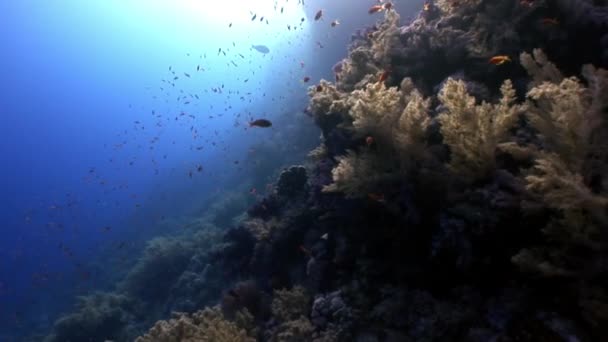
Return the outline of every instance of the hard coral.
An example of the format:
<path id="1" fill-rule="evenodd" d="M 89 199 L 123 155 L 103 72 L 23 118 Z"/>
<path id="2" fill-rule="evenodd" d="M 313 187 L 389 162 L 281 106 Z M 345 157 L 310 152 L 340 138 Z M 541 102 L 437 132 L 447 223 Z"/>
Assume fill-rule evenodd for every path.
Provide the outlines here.
<path id="1" fill-rule="evenodd" d="M 300 165 L 296 165 L 285 169 L 281 172 L 277 185 L 277 194 L 285 198 L 291 198 L 301 193 L 305 190 L 307 183 L 308 178 L 306 168 Z"/>
<path id="2" fill-rule="evenodd" d="M 252 332 L 246 329 L 252 326 L 252 316 L 245 312 L 241 315 L 241 319 L 234 322 L 226 320 L 218 307 L 212 307 L 195 313 L 190 315 L 182 313 L 176 315 L 176 317 L 167 321 L 159 321 L 144 335 L 137 338 L 135 342 L 184 342 L 188 341 L 213 342 L 256 342 Z"/>

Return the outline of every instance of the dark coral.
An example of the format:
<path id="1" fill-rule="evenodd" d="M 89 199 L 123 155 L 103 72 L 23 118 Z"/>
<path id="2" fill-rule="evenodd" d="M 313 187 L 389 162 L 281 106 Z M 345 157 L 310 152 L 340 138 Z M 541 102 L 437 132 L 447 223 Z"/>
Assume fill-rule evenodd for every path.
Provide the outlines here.
<path id="1" fill-rule="evenodd" d="M 280 175 L 277 184 L 277 194 L 282 197 L 288 199 L 302 193 L 306 190 L 307 182 L 308 178 L 306 168 L 302 166 L 291 166 L 283 170 Z"/>

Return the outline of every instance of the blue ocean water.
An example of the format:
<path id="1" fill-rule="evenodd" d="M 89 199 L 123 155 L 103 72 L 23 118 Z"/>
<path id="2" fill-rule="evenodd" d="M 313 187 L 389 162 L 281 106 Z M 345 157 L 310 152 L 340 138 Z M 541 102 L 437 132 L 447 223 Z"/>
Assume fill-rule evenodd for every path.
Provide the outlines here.
<path id="1" fill-rule="evenodd" d="M 318 133 L 302 110 L 307 105 L 306 87 L 322 78 L 332 79 L 331 65 L 346 55 L 346 46 L 354 29 L 373 24 L 376 19 L 367 15 L 368 1 L 234 1 L 227 3 L 200 0 L 148 1 L 25 0 L 0 2 L 0 35 L 2 78 L 0 85 L 0 204 L 0 336 L 12 339 L 38 329 L 48 329 L 59 314 L 69 309 L 78 295 L 113 287 L 120 271 L 136 258 L 146 240 L 180 228 L 166 222 L 173 218 L 193 215 L 227 192 L 246 192 L 261 182 L 253 174 L 260 159 L 272 159 L 277 166 L 304 159 L 307 149 L 314 148 Z M 250 121 L 261 117 L 275 122 L 272 128 L 247 127 Z M 312 18 L 322 8 L 325 16 L 320 23 Z M 266 46 L 269 52 L 252 49 L 253 44 Z M 295 140 L 293 135 L 305 132 L 309 136 Z M 336 28 L 329 28 L 333 19 L 341 22 Z"/>

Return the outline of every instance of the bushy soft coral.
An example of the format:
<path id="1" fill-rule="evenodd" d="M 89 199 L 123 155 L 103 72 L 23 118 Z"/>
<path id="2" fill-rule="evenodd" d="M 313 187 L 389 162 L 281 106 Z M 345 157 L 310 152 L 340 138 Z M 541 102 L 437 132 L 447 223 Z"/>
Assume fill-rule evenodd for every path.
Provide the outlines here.
<path id="1" fill-rule="evenodd" d="M 134 302 L 126 296 L 110 293 L 92 293 L 94 294 L 79 298 L 76 311 L 62 317 L 55 322 L 52 333 L 44 340 L 47 342 L 82 341 L 97 340 L 101 341 L 108 340 L 122 340 L 128 338 L 128 326 L 133 319 L 134 306 Z"/>
<path id="2" fill-rule="evenodd" d="M 593 193 L 583 178 L 585 163 L 591 151 L 592 145 L 591 139 L 599 128 L 605 126 L 605 93 L 608 89 L 607 71 L 586 66 L 584 71 L 594 92 L 583 86 L 576 77 L 564 78 L 560 83 L 544 82 L 531 89 L 527 95 L 531 102 L 528 113 L 529 122 L 540 134 L 544 146 L 538 157 L 533 172 L 526 177 L 529 190 L 539 194 L 550 207 L 564 210 L 580 208 L 585 208 L 597 217 L 604 219 L 608 201 L 606 194 Z M 605 146 L 608 141 L 594 142 Z"/>
<path id="3" fill-rule="evenodd" d="M 135 342 L 179 342 L 190 341 L 213 342 L 255 342 L 252 331 L 247 331 L 247 328 L 252 326 L 253 317 L 245 312 L 240 315 L 240 319 L 233 322 L 226 320 L 218 307 L 212 307 L 195 313 L 190 315 L 182 313 L 176 315 L 178 317 L 165 321 L 159 321 L 144 335 L 137 338 Z"/>
<path id="4" fill-rule="evenodd" d="M 270 341 L 277 342 L 300 341 L 310 341 L 314 330 L 313 326 L 308 318 L 310 310 L 310 298 L 303 287 L 296 286 L 291 289 L 275 290 L 271 308 L 274 321 L 278 324 L 268 331 L 267 338 Z"/>
<path id="5" fill-rule="evenodd" d="M 394 87 L 387 88 L 381 83 L 370 83 L 363 89 L 353 91 L 348 99 L 350 106 L 349 115 L 352 119 L 352 131 L 356 137 L 366 137 L 374 142 L 359 152 L 351 150 L 344 156 L 338 157 L 338 165 L 332 170 L 333 183 L 324 188 L 325 192 L 343 192 L 349 197 L 360 197 L 377 190 L 384 185 L 404 176 L 412 166 L 414 160 L 423 159 L 426 131 L 431 121 L 428 116 L 429 100 L 424 98 L 414 87 L 410 79 L 406 77 L 401 84 L 401 89 Z"/>
<path id="6" fill-rule="evenodd" d="M 282 321 L 287 321 L 296 319 L 301 316 L 308 316 L 310 309 L 310 298 L 303 287 L 299 286 L 296 286 L 290 290 L 284 289 L 275 291 L 272 303 L 272 313 L 275 318 Z"/>
<path id="7" fill-rule="evenodd" d="M 510 81 L 506 80 L 501 87 L 502 99 L 496 104 L 482 103 L 478 106 L 474 97 L 470 96 L 467 92 L 465 83 L 461 80 L 456 80 L 449 78 L 439 94 L 439 99 L 446 110 L 437 118 L 441 124 L 441 131 L 445 143 L 450 147 L 451 153 L 450 167 L 459 174 L 474 180 L 486 178 L 495 168 L 495 153 L 499 144 L 507 140 L 509 129 L 513 127 L 523 107 L 515 103 L 515 92 Z"/>
<path id="8" fill-rule="evenodd" d="M 304 317 L 300 317 L 300 318 L 288 321 L 281 324 L 275 328 L 270 339 L 268 339 L 272 342 L 304 342 L 311 341 L 314 330 L 314 328 L 308 319 Z"/>
<path id="9" fill-rule="evenodd" d="M 538 84 L 528 92 L 529 104 L 528 119 L 531 125 L 538 131 L 542 144 L 539 151 L 535 151 L 536 159 L 535 164 L 526 177 L 527 189 L 539 198 L 546 207 L 557 212 L 542 231 L 548 239 L 544 245 L 524 249 L 513 257 L 513 261 L 524 269 L 537 272 L 545 276 L 576 276 L 590 260 L 597 259 L 603 248 L 601 238 L 603 228 L 608 224 L 608 190 L 602 185 L 605 181 L 606 175 L 597 174 L 600 179 L 598 186 L 592 187 L 585 175 L 594 173 L 588 167 L 606 169 L 606 152 L 598 152 L 608 146 L 607 134 L 601 132 L 606 126 L 606 109 L 608 85 L 608 72 L 585 65 L 582 75 L 588 80 L 589 88 L 584 86 L 576 77 L 565 78 L 560 80 L 556 77 Z M 595 159 L 593 163 L 588 162 L 590 157 Z"/>
<path id="10" fill-rule="evenodd" d="M 520 55 L 520 62 L 527 72 L 532 78 L 530 85 L 532 87 L 548 81 L 549 82 L 559 83 L 563 79 L 563 75 L 555 65 L 549 61 L 547 57 L 541 49 L 533 49 L 533 53 L 522 52 Z"/>
<path id="11" fill-rule="evenodd" d="M 186 268 L 195 251 L 192 241 L 188 241 L 177 238 L 168 238 L 160 237 L 149 241 L 143 255 L 132 269 L 127 275 L 121 286 L 124 291 L 141 299 L 154 302 L 165 297 L 177 279 Z"/>
<path id="12" fill-rule="evenodd" d="M 376 191 L 381 184 L 395 180 L 396 175 L 390 167 L 383 170 L 382 165 L 388 163 L 390 164 L 391 159 L 383 159 L 378 155 L 371 152 L 365 152 L 357 153 L 351 150 L 344 156 L 337 157 L 338 162 L 337 166 L 332 170 L 333 183 L 328 185 L 323 188 L 323 192 L 341 192 L 350 198 L 362 197 L 372 192 Z"/>

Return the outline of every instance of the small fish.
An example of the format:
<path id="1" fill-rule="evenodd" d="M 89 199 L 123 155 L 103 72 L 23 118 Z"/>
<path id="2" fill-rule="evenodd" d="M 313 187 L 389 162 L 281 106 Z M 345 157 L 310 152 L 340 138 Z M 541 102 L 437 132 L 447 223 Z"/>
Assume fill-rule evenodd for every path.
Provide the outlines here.
<path id="1" fill-rule="evenodd" d="M 368 198 L 374 201 L 381 203 L 385 203 L 386 201 L 384 195 L 380 193 L 369 193 L 368 196 Z"/>
<path id="2" fill-rule="evenodd" d="M 202 164 L 201 166 L 200 164 L 198 167 L 197 165 L 197 170 L 198 172 L 202 172 L 203 168 Z"/>
<path id="3" fill-rule="evenodd" d="M 507 62 L 511 62 L 511 60 L 509 56 L 503 55 L 496 55 L 498 56 L 494 56 L 489 59 L 489 63 L 495 65 L 501 65 Z"/>
<path id="4" fill-rule="evenodd" d="M 303 68 L 305 67 L 305 63 L 302 61 L 300 61 L 300 65 L 302 69 Z"/>
<path id="5" fill-rule="evenodd" d="M 387 80 L 387 79 L 390 74 L 390 70 L 386 69 L 380 76 L 378 82 L 381 83 Z"/>
<path id="6" fill-rule="evenodd" d="M 298 248 L 301 252 L 307 256 L 311 256 L 312 255 L 311 251 L 306 248 L 302 245 L 299 245 Z"/>
<path id="7" fill-rule="evenodd" d="M 321 19 L 323 15 L 323 10 L 318 10 L 314 17 L 314 20 L 317 21 Z"/>
<path id="8" fill-rule="evenodd" d="M 256 19 L 257 15 L 258 14 L 254 14 L 252 18 L 251 17 L 251 21 L 254 21 Z"/>
<path id="9" fill-rule="evenodd" d="M 372 14 L 377 13 L 384 10 L 384 5 L 375 5 L 371 7 L 370 7 L 368 11 L 369 14 Z"/>
<path id="10" fill-rule="evenodd" d="M 256 119 L 256 120 L 249 122 L 249 126 L 252 127 L 260 127 L 264 128 L 271 127 L 272 125 L 271 121 L 270 121 L 266 119 Z"/>
<path id="11" fill-rule="evenodd" d="M 423 5 L 423 11 L 428 12 L 430 9 L 431 4 L 429 2 L 425 2 Z"/>
<path id="12" fill-rule="evenodd" d="M 333 21 L 330 24 L 330 25 L 332 28 L 337 26 L 341 24 L 340 23 L 337 19 Z"/>
<path id="13" fill-rule="evenodd" d="M 190 74 L 184 72 L 184 75 L 189 78 L 190 78 Z"/>
<path id="14" fill-rule="evenodd" d="M 232 27 L 232 23 L 229 23 L 228 27 L 231 28 Z"/>
<path id="15" fill-rule="evenodd" d="M 371 136 L 367 136 L 365 139 L 366 145 L 369 146 L 373 145 L 375 141 L 373 137 Z"/>
<path id="16" fill-rule="evenodd" d="M 520 2 L 519 2 L 521 6 L 530 8 L 531 7 L 534 5 L 534 0 L 520 0 Z"/>
<path id="17" fill-rule="evenodd" d="M 305 83 L 306 83 L 310 81 L 310 77 L 306 76 L 301 80 Z"/>
<path id="18" fill-rule="evenodd" d="M 559 25 L 559 21 L 555 18 L 551 18 L 545 17 L 546 18 L 542 18 L 540 22 L 541 22 L 542 25 L 547 26 L 557 26 Z"/>
<path id="19" fill-rule="evenodd" d="M 269 48 L 264 45 L 252 45 L 252 48 L 261 53 L 265 54 L 270 52 Z"/>

